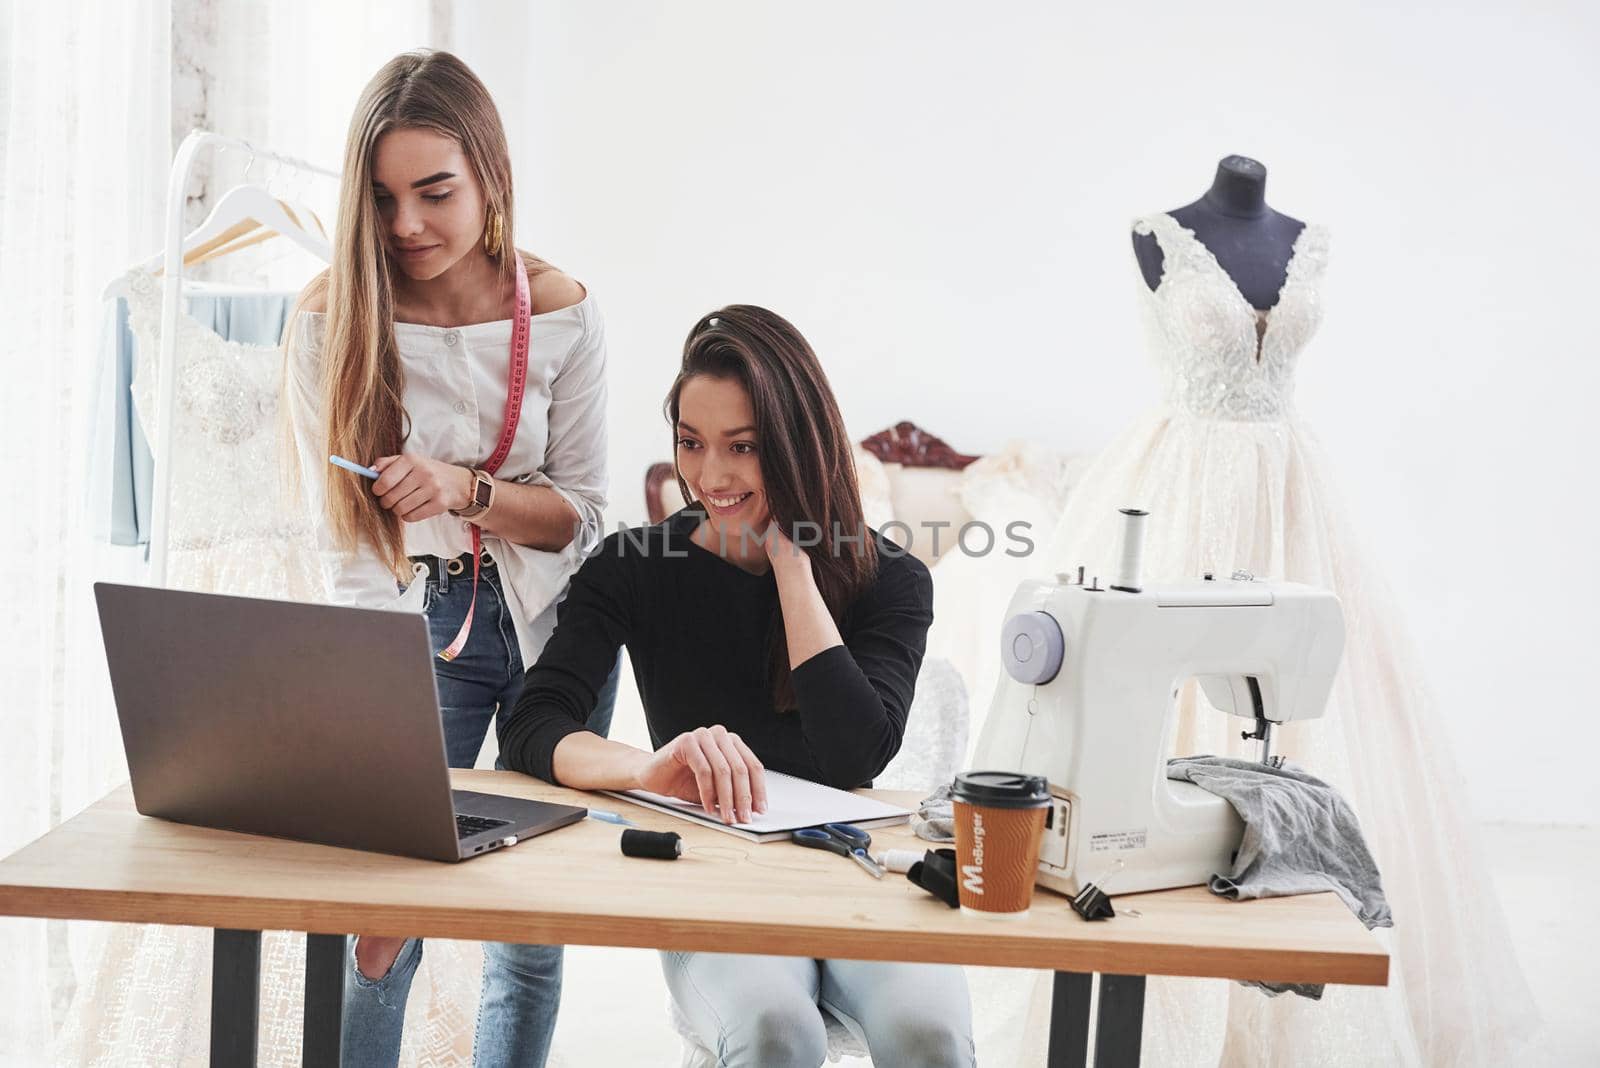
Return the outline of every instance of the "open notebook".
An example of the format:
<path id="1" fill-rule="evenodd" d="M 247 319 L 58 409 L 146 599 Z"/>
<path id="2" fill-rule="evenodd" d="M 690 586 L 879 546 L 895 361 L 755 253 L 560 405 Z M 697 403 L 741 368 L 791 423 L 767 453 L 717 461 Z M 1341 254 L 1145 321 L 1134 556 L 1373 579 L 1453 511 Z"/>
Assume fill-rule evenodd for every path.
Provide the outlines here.
<path id="1" fill-rule="evenodd" d="M 718 818 L 706 814 L 699 804 L 641 790 L 605 792 L 613 796 L 729 833 L 760 842 L 787 839 L 794 830 L 830 823 L 849 823 L 859 827 L 883 826 L 907 822 L 911 813 L 907 809 L 777 772 L 766 771 L 767 812 L 755 815 L 752 822 L 726 825 Z"/>

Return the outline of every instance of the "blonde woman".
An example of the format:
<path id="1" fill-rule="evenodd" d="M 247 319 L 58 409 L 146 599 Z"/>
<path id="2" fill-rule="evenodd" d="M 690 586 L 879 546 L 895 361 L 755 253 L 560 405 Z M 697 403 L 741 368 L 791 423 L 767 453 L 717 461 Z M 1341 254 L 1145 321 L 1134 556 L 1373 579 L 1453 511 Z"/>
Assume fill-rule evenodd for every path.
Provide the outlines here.
<path id="1" fill-rule="evenodd" d="M 556 604 L 601 523 L 606 485 L 604 338 L 596 304 L 577 281 L 515 247 L 510 159 L 498 112 L 483 84 L 448 52 L 418 52 L 399 55 L 380 70 L 363 92 L 348 130 L 334 262 L 304 293 L 287 340 L 286 386 L 303 490 L 319 522 L 324 578 L 336 603 L 391 607 L 401 592 L 428 616 L 449 763 L 472 767 L 494 716 L 511 706 L 554 625 Z M 561 947 L 487 945 L 475 1042 L 476 1065 L 543 1065 L 560 998 Z M 422 950 L 421 939 L 362 937 L 355 939 L 346 984 L 345 1065 L 394 1065 L 399 1055 L 406 999 Z M 590 729 L 606 733 L 615 695 L 615 671 L 587 718 Z M 329 465 L 330 454 L 370 467 L 376 479 Z"/>

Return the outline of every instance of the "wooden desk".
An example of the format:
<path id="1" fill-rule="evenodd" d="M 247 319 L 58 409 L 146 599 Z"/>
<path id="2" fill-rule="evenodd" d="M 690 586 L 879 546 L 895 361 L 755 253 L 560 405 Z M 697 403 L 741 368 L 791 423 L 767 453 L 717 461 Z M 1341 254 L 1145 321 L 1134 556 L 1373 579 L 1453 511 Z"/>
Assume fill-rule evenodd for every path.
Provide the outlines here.
<path id="1" fill-rule="evenodd" d="M 760 845 L 605 797 L 595 806 L 621 811 L 642 828 L 677 831 L 684 837 L 684 856 L 674 863 L 626 858 L 618 850 L 619 827 L 591 820 L 461 864 L 444 864 L 187 826 L 139 816 L 126 785 L 0 863 L 0 915 L 215 927 L 212 1038 L 213 1064 L 254 1064 L 260 930 L 308 931 L 305 1064 L 337 1064 L 346 933 L 955 963 L 1052 969 L 1056 974 L 1049 1064 L 1084 1064 L 1093 974 L 1102 973 L 1096 1064 L 1137 1063 L 1146 974 L 1377 985 L 1387 982 L 1388 955 L 1332 893 L 1233 904 L 1196 888 L 1116 898 L 1117 918 L 1093 924 L 1081 920 L 1062 897 L 1041 889 L 1025 922 L 988 922 L 963 916 L 895 874 L 877 882 L 839 856 L 778 843 Z M 456 787 L 582 805 L 595 798 L 508 772 L 452 772 Z M 907 827 L 874 829 L 875 847 L 924 848 Z M 915 806 L 916 795 L 874 792 L 886 799 Z"/>

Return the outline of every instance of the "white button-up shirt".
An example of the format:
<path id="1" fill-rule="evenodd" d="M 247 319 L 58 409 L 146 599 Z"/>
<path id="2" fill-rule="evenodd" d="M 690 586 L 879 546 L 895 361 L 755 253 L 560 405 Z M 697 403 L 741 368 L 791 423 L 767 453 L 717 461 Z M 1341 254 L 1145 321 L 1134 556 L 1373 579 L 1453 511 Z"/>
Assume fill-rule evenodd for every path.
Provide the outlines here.
<path id="1" fill-rule="evenodd" d="M 605 422 L 606 393 L 604 327 L 592 295 L 575 305 L 532 317 L 525 393 L 515 439 L 495 478 L 552 488 L 573 506 L 586 532 L 561 552 L 547 552 L 510 542 L 484 530 L 483 545 L 496 561 L 517 634 L 524 667 L 532 666 L 554 626 L 556 607 L 589 542 L 601 531 L 607 486 Z M 493 452 L 502 432 L 509 381 L 512 319 L 450 328 L 395 322 L 394 327 L 405 384 L 403 399 L 409 431 L 403 450 L 459 466 L 480 466 Z M 367 607 L 421 606 L 416 596 L 398 602 L 395 578 L 368 546 L 346 553 L 334 546 L 324 513 L 326 479 L 331 470 L 322 413 L 321 378 L 326 315 L 303 311 L 293 325 L 286 389 L 300 462 L 303 497 L 317 531 L 326 593 L 330 602 Z M 451 558 L 471 550 L 470 523 L 447 514 L 404 525 L 405 553 Z M 369 465 L 376 457 L 349 457 Z"/>

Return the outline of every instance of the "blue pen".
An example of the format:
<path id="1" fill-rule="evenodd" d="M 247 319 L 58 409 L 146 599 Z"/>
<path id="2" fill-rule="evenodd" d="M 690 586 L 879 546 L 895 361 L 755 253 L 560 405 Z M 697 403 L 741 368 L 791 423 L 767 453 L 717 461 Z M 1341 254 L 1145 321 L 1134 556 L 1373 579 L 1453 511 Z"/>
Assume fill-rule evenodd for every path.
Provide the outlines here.
<path id="1" fill-rule="evenodd" d="M 380 477 L 380 472 L 373 468 L 363 466 L 337 455 L 330 455 L 329 461 L 334 465 L 370 479 L 375 480 Z"/>
<path id="2" fill-rule="evenodd" d="M 588 812 L 588 817 L 623 826 L 635 826 L 631 821 L 615 813 L 590 808 Z"/>

